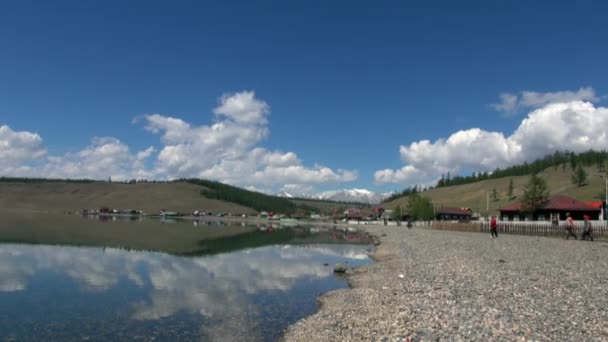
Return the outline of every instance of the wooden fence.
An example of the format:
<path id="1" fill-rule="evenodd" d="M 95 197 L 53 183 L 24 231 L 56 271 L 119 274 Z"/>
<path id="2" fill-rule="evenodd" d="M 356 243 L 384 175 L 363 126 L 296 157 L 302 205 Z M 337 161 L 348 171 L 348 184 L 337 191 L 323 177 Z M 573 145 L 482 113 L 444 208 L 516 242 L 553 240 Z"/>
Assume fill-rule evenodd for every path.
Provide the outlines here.
<path id="1" fill-rule="evenodd" d="M 554 237 L 565 238 L 568 233 L 565 227 L 565 222 L 555 226 L 548 222 L 540 222 L 532 221 L 530 222 L 498 222 L 497 229 L 498 235 L 504 234 Z M 415 222 L 414 226 L 418 228 L 426 228 L 440 230 L 444 230 L 468 232 L 475 232 L 490 233 L 490 227 L 489 222 L 475 222 L 439 221 L 428 221 L 424 222 Z M 608 226 L 606 222 L 600 221 L 592 221 L 592 235 L 594 239 L 608 240 Z M 583 226 L 583 222 L 576 222 L 573 232 L 579 238 Z"/>
<path id="2" fill-rule="evenodd" d="M 529 235 L 534 236 L 560 237 L 565 238 L 568 234 L 565 225 L 561 224 L 556 226 L 550 223 L 542 224 L 527 224 L 503 222 L 499 222 L 497 225 L 497 231 L 498 235 L 503 234 Z M 608 225 L 604 222 L 600 223 L 593 223 L 592 228 L 592 236 L 596 239 L 608 239 Z M 489 233 L 490 231 L 490 227 L 489 222 L 479 223 L 479 231 Z M 584 224 L 576 224 L 573 231 L 579 238 Z"/>

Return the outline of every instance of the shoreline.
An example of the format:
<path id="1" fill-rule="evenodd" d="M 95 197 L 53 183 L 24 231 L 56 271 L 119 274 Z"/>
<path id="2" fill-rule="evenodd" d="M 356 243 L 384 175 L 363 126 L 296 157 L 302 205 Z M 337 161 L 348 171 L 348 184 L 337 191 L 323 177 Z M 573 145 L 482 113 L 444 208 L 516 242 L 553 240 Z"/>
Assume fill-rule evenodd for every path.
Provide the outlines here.
<path id="1" fill-rule="evenodd" d="M 347 273 L 349 288 L 329 292 L 320 296 L 318 311 L 293 324 L 284 331 L 281 341 L 396 341 L 465 340 L 485 341 L 490 340 L 601 340 L 608 337 L 608 328 L 605 324 L 608 314 L 608 277 L 604 274 L 608 266 L 608 243 L 591 242 L 513 235 L 502 235 L 497 239 L 491 239 L 489 234 L 433 230 L 416 228 L 409 230 L 404 227 L 366 225 L 363 229 L 380 243 L 370 255 L 375 263 L 357 268 Z"/>

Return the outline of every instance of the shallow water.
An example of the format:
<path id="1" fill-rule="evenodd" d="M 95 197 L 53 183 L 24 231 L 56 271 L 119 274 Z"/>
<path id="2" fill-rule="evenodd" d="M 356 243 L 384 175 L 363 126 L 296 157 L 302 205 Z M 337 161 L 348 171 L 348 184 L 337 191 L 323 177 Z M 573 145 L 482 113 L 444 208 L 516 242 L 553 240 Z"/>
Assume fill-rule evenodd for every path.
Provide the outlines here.
<path id="1" fill-rule="evenodd" d="M 371 262 L 367 257 L 368 244 L 351 244 L 346 241 L 367 242 L 356 235 L 336 231 L 305 228 L 263 229 L 232 236 L 198 241 L 199 249 L 188 256 L 159 252 L 130 250 L 111 247 L 81 247 L 57 245 L 4 243 L 0 245 L 0 340 L 171 340 L 238 341 L 275 340 L 288 325 L 314 312 L 319 294 L 348 285 L 346 281 L 333 274 L 333 264 L 345 261 L 355 266 Z M 229 225 L 220 229 L 230 229 Z"/>

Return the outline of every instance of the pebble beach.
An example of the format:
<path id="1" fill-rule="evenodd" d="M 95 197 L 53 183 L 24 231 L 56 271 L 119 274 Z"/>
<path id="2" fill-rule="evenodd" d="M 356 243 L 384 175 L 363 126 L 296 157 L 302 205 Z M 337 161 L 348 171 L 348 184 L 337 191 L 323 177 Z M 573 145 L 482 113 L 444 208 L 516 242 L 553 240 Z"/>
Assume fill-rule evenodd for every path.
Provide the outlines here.
<path id="1" fill-rule="evenodd" d="M 371 255 L 377 262 L 347 272 L 351 288 L 330 292 L 320 297 L 320 307 L 317 313 L 294 324 L 286 330 L 283 339 L 287 341 L 525 341 L 608 341 L 608 243 L 525 236 L 505 235 L 493 240 L 489 234 L 458 232 L 388 226 L 367 226 L 363 228 L 378 239 L 378 246 Z"/>

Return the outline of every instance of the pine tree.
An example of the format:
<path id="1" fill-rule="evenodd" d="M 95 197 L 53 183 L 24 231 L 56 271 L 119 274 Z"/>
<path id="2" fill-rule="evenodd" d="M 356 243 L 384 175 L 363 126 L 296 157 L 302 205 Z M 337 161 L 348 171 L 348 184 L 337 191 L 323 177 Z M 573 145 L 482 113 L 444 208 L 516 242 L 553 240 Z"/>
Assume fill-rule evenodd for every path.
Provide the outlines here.
<path id="1" fill-rule="evenodd" d="M 522 200 L 523 209 L 526 211 L 532 212 L 540 208 L 548 199 L 549 192 L 548 191 L 547 185 L 545 180 L 537 175 L 532 175 L 528 183 L 524 186 L 523 191 L 523 202 Z"/>
<path id="2" fill-rule="evenodd" d="M 571 153 L 570 156 L 570 165 L 572 170 L 574 171 L 576 169 L 578 162 L 577 157 L 575 153 Z"/>
<path id="3" fill-rule="evenodd" d="M 393 210 L 392 215 L 392 217 L 394 221 L 400 222 L 402 219 L 402 214 L 401 205 L 399 205 Z"/>
<path id="4" fill-rule="evenodd" d="M 496 202 L 497 201 L 499 200 L 499 196 L 498 192 L 494 186 L 492 193 L 492 201 Z"/>
<path id="5" fill-rule="evenodd" d="M 587 174 L 586 172 L 581 165 L 579 165 L 572 175 L 572 183 L 580 187 L 584 185 L 587 179 Z"/>
<path id="6" fill-rule="evenodd" d="M 440 179 L 437 184 L 438 189 L 440 187 L 446 186 L 445 185 L 445 176 L 446 175 L 442 174 Z"/>
<path id="7" fill-rule="evenodd" d="M 509 199 L 513 198 L 513 194 L 514 188 L 513 179 L 511 178 L 509 182 L 508 190 L 507 195 Z"/>

